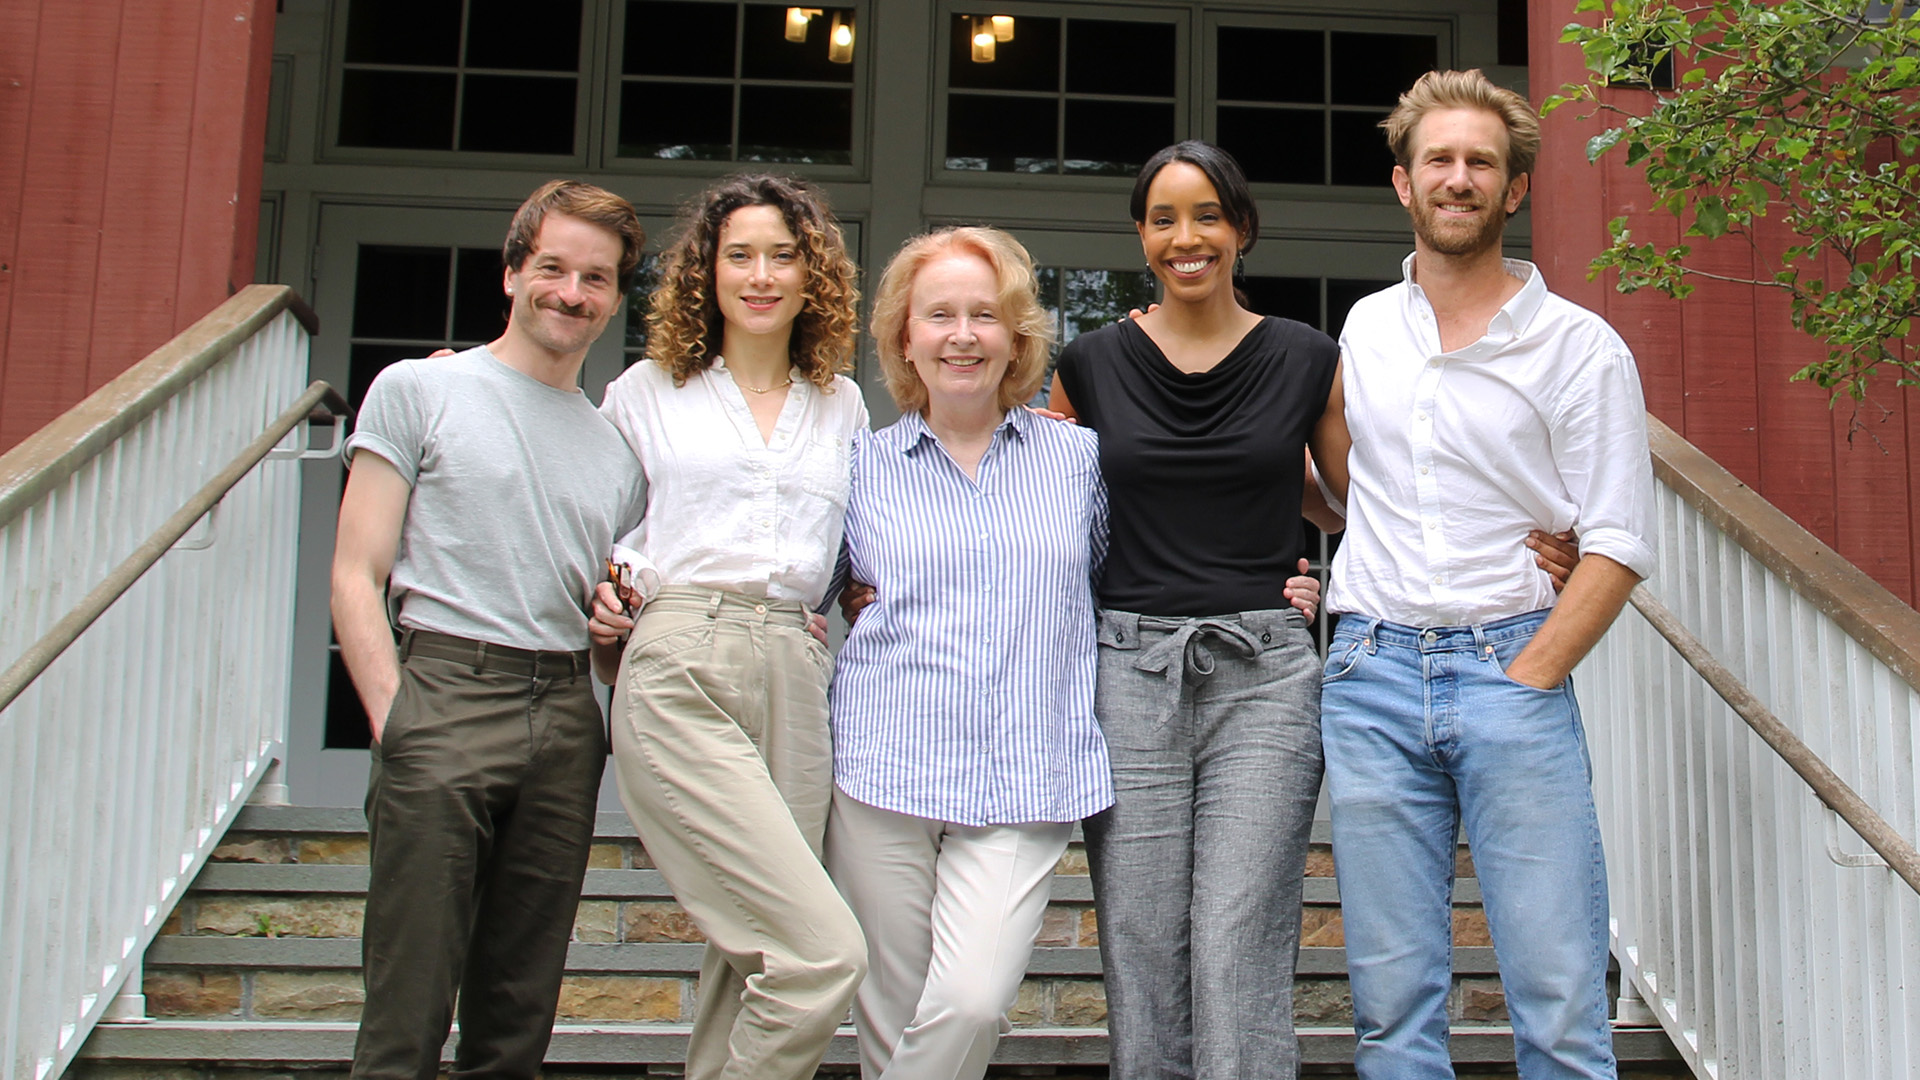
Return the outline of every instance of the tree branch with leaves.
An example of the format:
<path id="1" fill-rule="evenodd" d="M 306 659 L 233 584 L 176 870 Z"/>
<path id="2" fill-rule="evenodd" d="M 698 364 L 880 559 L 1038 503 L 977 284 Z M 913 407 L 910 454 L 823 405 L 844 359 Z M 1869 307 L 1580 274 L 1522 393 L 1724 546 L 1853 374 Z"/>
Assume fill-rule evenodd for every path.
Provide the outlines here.
<path id="1" fill-rule="evenodd" d="M 1901 384 L 1920 384 L 1920 357 L 1902 354 L 1920 307 L 1914 260 L 1920 246 L 1920 16 L 1903 1 L 1875 4 L 1859 0 L 1580 0 L 1575 11 L 1605 13 L 1601 25 L 1570 24 L 1560 40 L 1581 47 L 1590 76 L 1546 101 L 1543 112 L 1584 105 L 1614 125 L 1588 141 L 1589 162 L 1618 151 L 1629 166 L 1642 166 L 1655 204 L 1685 225 L 1682 242 L 1669 248 L 1637 240 L 1624 217 L 1610 221 L 1611 245 L 1592 262 L 1592 276 L 1614 269 L 1622 293 L 1649 287 L 1685 299 L 1695 277 L 1783 289 L 1791 298 L 1792 324 L 1826 342 L 1828 355 L 1795 375 L 1861 401 L 1870 375 L 1893 368 Z M 1782 251 L 1771 275 L 1748 280 L 1691 268 L 1692 238 L 1742 237 L 1752 243 L 1756 219 L 1775 217 L 1799 240 Z M 1670 56 L 1678 76 L 1674 90 L 1655 89 L 1651 106 L 1643 111 L 1623 107 L 1609 90 L 1623 86 L 1650 89 L 1655 66 Z M 1825 255 L 1837 256 L 1845 274 L 1830 279 L 1819 272 Z"/>

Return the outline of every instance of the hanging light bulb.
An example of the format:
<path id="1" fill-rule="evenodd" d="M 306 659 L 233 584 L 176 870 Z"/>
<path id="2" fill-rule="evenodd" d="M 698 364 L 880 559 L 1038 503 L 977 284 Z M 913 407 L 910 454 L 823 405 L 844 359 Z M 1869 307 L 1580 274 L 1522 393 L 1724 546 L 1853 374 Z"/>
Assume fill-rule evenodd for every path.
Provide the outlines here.
<path id="1" fill-rule="evenodd" d="M 828 58 L 830 62 L 843 64 L 852 63 L 855 37 L 853 23 L 850 13 L 834 12 L 829 38 Z"/>
<path id="2" fill-rule="evenodd" d="M 971 18 L 971 60 L 977 63 L 990 63 L 996 60 L 996 35 L 990 18 L 977 16 Z"/>
<path id="3" fill-rule="evenodd" d="M 1014 39 L 1014 17 L 1003 15 L 993 15 L 991 21 L 994 36 L 997 42 L 1007 42 Z"/>
<path id="4" fill-rule="evenodd" d="M 795 7 L 789 7 L 786 12 L 785 39 L 790 42 L 805 43 L 811 18 L 822 14 L 822 9 Z"/>

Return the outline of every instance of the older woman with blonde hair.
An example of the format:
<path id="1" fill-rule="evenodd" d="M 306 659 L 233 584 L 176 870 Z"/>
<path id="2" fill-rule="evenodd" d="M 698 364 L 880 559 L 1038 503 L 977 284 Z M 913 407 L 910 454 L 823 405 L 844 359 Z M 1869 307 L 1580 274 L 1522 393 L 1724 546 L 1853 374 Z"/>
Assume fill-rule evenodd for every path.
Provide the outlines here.
<path id="1" fill-rule="evenodd" d="M 613 676 L 612 742 L 621 798 L 655 864 L 708 941 L 686 1065 L 688 1078 L 811 1078 L 866 969 L 862 932 L 818 861 L 832 788 L 827 696 L 831 659 L 807 627 L 832 577 L 847 499 L 850 445 L 868 423 L 860 392 L 848 379 L 855 326 L 855 269 L 820 192 L 804 182 L 774 175 L 724 178 L 696 200 L 666 258 L 649 323 L 649 357 L 610 384 L 602 408 L 642 462 L 649 486 L 645 519 L 622 544 L 634 551 L 638 596 L 599 587 L 592 630 L 602 646 L 632 633 Z"/>
<path id="2" fill-rule="evenodd" d="M 1096 653 L 1094 587 L 1106 544 L 1106 501 L 1093 433 L 1021 409 L 1043 379 L 1053 331 L 1036 297 L 1032 260 L 1009 234 L 988 228 L 956 228 L 914 238 L 891 260 L 879 288 L 872 328 L 886 384 L 904 416 L 889 428 L 856 439 L 845 537 L 851 576 L 876 590 L 841 650 L 833 688 L 834 795 L 827 840 L 827 867 L 865 929 L 872 967 L 853 1007 L 865 1078 L 980 1078 L 1006 1023 L 1046 910 L 1050 877 L 1076 821 L 1109 805 L 1112 795 L 1105 745 L 1092 711 Z"/>

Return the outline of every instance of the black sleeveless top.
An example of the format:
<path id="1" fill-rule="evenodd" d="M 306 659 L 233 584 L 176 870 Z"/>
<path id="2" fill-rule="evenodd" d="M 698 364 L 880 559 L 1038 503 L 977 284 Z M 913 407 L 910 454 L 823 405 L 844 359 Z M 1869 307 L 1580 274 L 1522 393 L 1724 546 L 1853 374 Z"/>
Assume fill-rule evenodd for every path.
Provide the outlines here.
<path id="1" fill-rule="evenodd" d="M 1324 334 L 1298 322 L 1267 316 L 1212 370 L 1191 374 L 1179 371 L 1131 319 L 1082 335 L 1062 349 L 1057 371 L 1081 424 L 1099 432 L 1101 468 L 1110 494 L 1111 536 L 1099 597 L 1102 607 L 1150 615 L 1190 617 L 1289 607 L 1282 591 L 1305 551 L 1300 515 L 1304 443 L 1325 409 L 1337 364 L 1338 346 Z"/>

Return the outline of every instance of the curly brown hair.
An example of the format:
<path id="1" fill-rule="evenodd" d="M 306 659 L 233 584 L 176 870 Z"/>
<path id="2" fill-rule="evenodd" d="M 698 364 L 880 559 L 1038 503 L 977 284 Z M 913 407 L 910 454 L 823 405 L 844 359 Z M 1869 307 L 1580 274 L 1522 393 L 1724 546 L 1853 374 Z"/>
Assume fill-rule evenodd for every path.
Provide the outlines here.
<path id="1" fill-rule="evenodd" d="M 662 255 L 660 282 L 652 295 L 648 323 L 648 350 L 653 360 L 670 371 L 677 386 L 710 367 L 722 341 L 723 322 L 712 287 L 721 226 L 736 209 L 757 205 L 774 206 L 793 235 L 807 272 L 802 308 L 794 324 L 789 346 L 791 362 L 800 376 L 823 388 L 830 386 L 835 374 L 851 370 L 858 304 L 857 271 L 823 193 L 807 181 L 779 175 L 737 174 L 721 179 L 684 208 L 675 238 Z"/>

